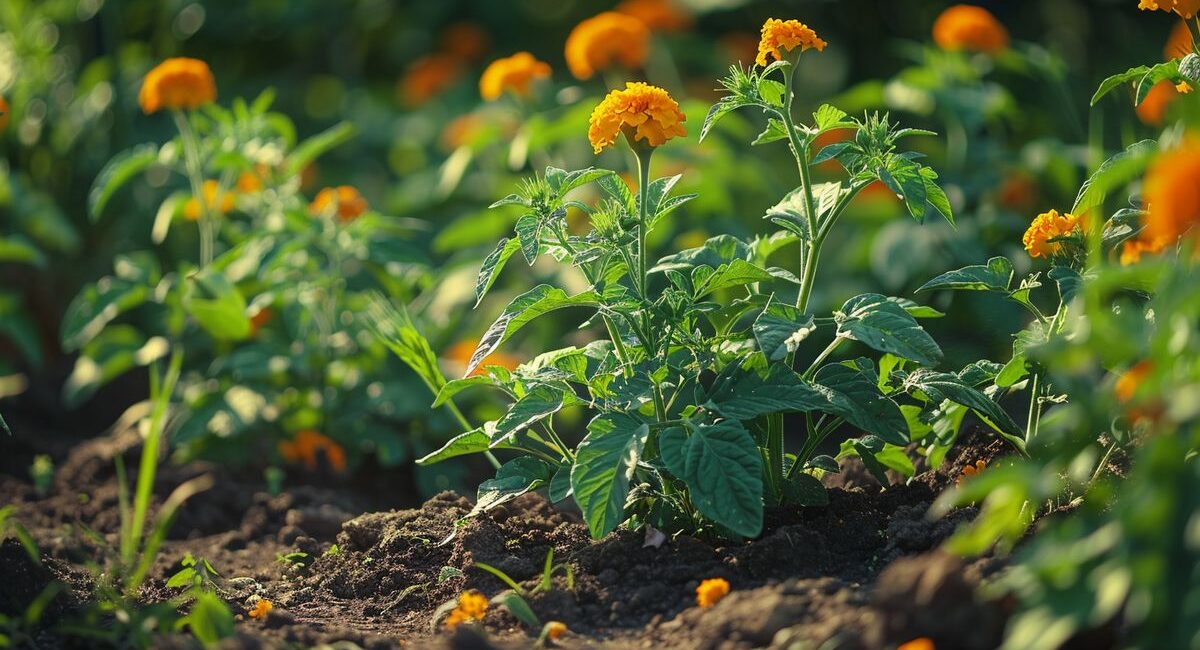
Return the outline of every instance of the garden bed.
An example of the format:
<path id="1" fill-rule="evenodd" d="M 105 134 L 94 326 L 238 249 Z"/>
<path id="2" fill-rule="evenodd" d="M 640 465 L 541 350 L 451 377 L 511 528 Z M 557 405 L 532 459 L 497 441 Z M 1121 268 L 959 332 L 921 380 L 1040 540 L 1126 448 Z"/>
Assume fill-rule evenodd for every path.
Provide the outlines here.
<path id="1" fill-rule="evenodd" d="M 1004 563 L 992 557 L 966 562 L 935 550 L 975 510 L 962 508 L 939 520 L 927 518 L 928 505 L 970 464 L 1005 452 L 1003 445 L 980 437 L 956 448 L 943 467 L 882 491 L 861 467 L 850 466 L 830 491 L 829 506 L 768 510 L 764 535 L 744 544 L 717 544 L 684 536 L 648 547 L 644 533 L 623 530 L 593 542 L 575 512 L 556 510 L 542 495 L 530 494 L 455 528 L 471 507 L 471 500 L 447 491 L 415 509 L 378 511 L 389 499 L 377 484 L 368 488 L 298 486 L 274 497 L 260 491 L 262 483 L 204 463 L 163 469 L 155 486 L 158 499 L 186 479 L 209 472 L 217 479 L 213 488 L 193 498 L 180 513 L 141 597 L 147 601 L 165 600 L 175 593 L 164 584 L 187 552 L 206 559 L 224 576 L 224 594 L 235 612 L 246 612 L 246 600 L 257 594 L 276 604 L 264 621 L 240 617 L 237 640 L 226 647 L 307 646 L 343 640 L 365 647 L 424 646 L 485 647 L 464 628 L 452 636 L 430 625 L 435 608 L 467 588 L 479 589 L 490 596 L 506 588 L 500 580 L 471 566 L 474 561 L 494 565 L 528 588 L 537 584 L 548 552 L 573 567 L 574 590 L 560 572 L 551 590 L 527 597 L 541 621 L 564 621 L 572 632 L 558 641 L 564 647 L 747 648 L 836 641 L 834 647 L 888 647 L 926 635 L 940 647 L 990 648 L 1000 641 L 1006 611 L 1000 604 L 976 601 L 975 587 Z M 42 499 L 22 477 L 0 476 L 5 504 L 13 504 L 42 549 L 44 569 L 32 564 L 14 539 L 2 547 L 5 610 L 16 613 L 52 579 L 70 586 L 48 615 L 69 622 L 89 599 L 93 578 L 86 565 L 100 558 L 84 527 L 114 541 L 119 522 L 113 454 L 122 453 L 131 465 L 139 452 L 136 435 L 128 433 L 79 445 L 60 461 L 52 490 Z M 534 637 L 503 609 L 493 608 L 486 620 L 487 638 L 500 646 L 525 647 Z M 695 607 L 695 588 L 701 579 L 726 577 L 733 593 L 708 610 Z M 290 564 L 278 558 L 297 551 L 308 556 Z"/>

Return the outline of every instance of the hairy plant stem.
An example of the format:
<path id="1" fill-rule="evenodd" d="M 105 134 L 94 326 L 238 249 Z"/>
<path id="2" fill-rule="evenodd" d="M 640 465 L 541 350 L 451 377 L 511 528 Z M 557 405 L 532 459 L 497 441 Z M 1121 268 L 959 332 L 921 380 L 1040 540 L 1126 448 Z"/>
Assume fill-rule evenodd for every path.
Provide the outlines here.
<path id="1" fill-rule="evenodd" d="M 196 136 L 185 114 L 178 110 L 173 110 L 172 114 L 181 136 L 186 169 L 193 197 L 200 209 L 199 227 L 200 245 L 200 266 L 204 268 L 211 264 L 214 257 L 215 240 L 211 207 L 203 190 L 204 181 L 202 164 L 199 158 L 199 149 Z M 220 197 L 213 197 L 215 202 Z M 218 194 L 222 190 L 218 187 Z"/>
<path id="2" fill-rule="evenodd" d="M 649 170 L 653 149 L 633 147 L 638 166 L 638 209 L 637 246 L 636 256 L 638 265 L 637 276 L 638 290 L 643 300 L 641 341 L 648 358 L 652 358 L 656 355 L 657 342 L 651 340 L 652 330 L 650 319 L 648 285 L 648 253 L 646 241 L 649 227 L 648 200 Z M 655 384 L 652 391 L 656 417 L 661 422 L 667 419 L 665 402 L 660 385 Z"/>

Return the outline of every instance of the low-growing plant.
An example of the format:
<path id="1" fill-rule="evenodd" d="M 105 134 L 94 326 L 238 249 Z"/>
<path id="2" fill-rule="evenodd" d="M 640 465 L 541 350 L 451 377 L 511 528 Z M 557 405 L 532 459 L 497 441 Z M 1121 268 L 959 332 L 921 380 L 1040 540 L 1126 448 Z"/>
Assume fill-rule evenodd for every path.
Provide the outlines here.
<path id="1" fill-rule="evenodd" d="M 462 379 L 428 383 L 438 393 L 433 406 L 450 405 L 457 394 L 474 386 L 492 386 L 514 400 L 504 416 L 461 434 L 419 462 L 432 463 L 468 453 L 512 451 L 518 453 L 480 486 L 475 515 L 545 485 L 554 502 L 573 496 L 595 537 L 626 523 L 668 530 L 754 537 L 761 533 L 764 505 L 825 503 L 820 474 L 839 469 L 835 459 L 817 453 L 829 435 L 844 426 L 864 433 L 843 444 L 844 454 L 857 455 L 886 483 L 886 469 L 914 473 L 903 446 L 930 438 L 940 422 L 974 412 L 1020 447 L 1022 429 L 979 387 L 994 380 L 1001 366 L 980 361 L 957 372 L 938 371 L 942 350 L 916 320 L 941 314 L 905 299 L 868 294 L 853 297 L 829 317 L 810 312 L 824 242 L 849 204 L 869 184 L 880 181 L 899 196 L 913 219 L 952 218 L 951 204 L 918 154 L 897 148 L 903 138 L 928 132 L 897 127 L 885 114 L 853 119 L 834 106 L 820 106 L 810 124 L 798 123 L 793 109 L 795 61 L 805 49 L 824 49 L 825 42 L 799 22 L 771 20 L 764 27 L 757 69 L 734 68 L 722 84 L 728 94 L 710 111 L 699 133 L 702 139 L 725 114 L 748 107 L 766 114 L 766 128 L 754 143 L 785 142 L 795 158 L 799 184 L 764 217 L 782 230 L 748 241 L 718 234 L 699 247 L 653 259 L 647 235 L 695 195 L 671 195 L 679 175 L 651 180 L 649 163 L 657 148 L 686 133 L 680 108 L 665 90 L 637 82 L 609 94 L 593 112 L 588 136 L 597 154 L 623 137 L 637 161 L 634 190 L 614 171 L 590 168 L 570 172 L 552 167 L 494 205 L 520 207 L 514 238 L 502 240 L 484 262 L 475 287 L 478 305 L 508 261 L 519 252 L 530 265 L 544 254 L 579 271 L 587 288 L 572 292 L 543 283 L 513 299 L 485 333 Z M 485 360 L 527 323 L 547 313 L 568 308 L 588 309 L 593 316 L 584 324 L 604 331 L 605 339 L 543 353 L 513 371 L 488 365 Z M 431 365 L 413 326 L 379 300 L 374 313 L 379 334 L 418 372 Z M 578 446 L 569 445 L 555 428 L 554 416 L 568 406 L 594 409 L 587 435 Z M 793 453 L 784 449 L 784 413 L 802 413 L 804 445 Z M 835 160 L 847 173 L 843 182 L 814 183 L 812 165 Z M 878 362 L 861 357 L 835 363 L 831 357 L 852 340 L 882 354 Z M 815 150 L 818 136 L 833 129 L 852 129 L 853 138 Z M 569 209 L 585 213 L 591 229 L 578 235 L 566 227 Z M 802 362 L 803 342 L 827 336 L 825 348 Z M 769 265 L 781 252 L 799 250 L 787 258 L 792 269 Z M 576 194 L 594 185 L 600 200 L 582 201 Z"/>

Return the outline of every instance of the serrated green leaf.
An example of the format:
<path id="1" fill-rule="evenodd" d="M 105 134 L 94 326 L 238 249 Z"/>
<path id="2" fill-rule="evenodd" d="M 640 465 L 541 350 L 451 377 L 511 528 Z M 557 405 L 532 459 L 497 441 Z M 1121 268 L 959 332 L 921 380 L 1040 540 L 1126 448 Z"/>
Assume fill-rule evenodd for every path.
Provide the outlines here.
<path id="1" fill-rule="evenodd" d="M 758 448 L 753 439 L 741 424 L 727 420 L 711 425 L 698 425 L 686 437 L 673 433 L 667 437 L 669 451 L 664 454 L 664 461 L 672 471 L 688 485 L 690 498 L 700 513 L 743 537 L 755 537 L 761 532 L 763 512 L 762 493 L 762 463 Z M 671 430 L 683 433 L 683 429 L 678 427 Z"/>
<path id="2" fill-rule="evenodd" d="M 508 502 L 549 482 L 551 478 L 551 466 L 543 460 L 527 456 L 522 456 L 504 463 L 497 471 L 495 478 L 483 481 L 478 488 L 476 504 L 468 516 L 474 516 Z"/>
<path id="3" fill-rule="evenodd" d="M 538 217 L 533 214 L 525 214 L 518 219 L 514 227 L 520 244 L 520 248 L 524 257 L 530 266 L 535 262 L 539 252 L 540 244 L 540 232 L 542 225 Z"/>
<path id="4" fill-rule="evenodd" d="M 829 364 L 820 368 L 814 377 L 814 383 L 826 389 L 827 405 L 821 409 L 840 416 L 855 427 L 876 435 L 888 442 L 901 445 L 908 444 L 908 426 L 898 406 L 880 391 L 873 365 L 869 360 L 861 358 L 853 362 Z"/>
<path id="5" fill-rule="evenodd" d="M 470 375 L 480 364 L 514 333 L 529 322 L 542 315 L 563 308 L 585 306 L 598 306 L 599 300 L 594 292 L 586 291 L 571 297 L 561 289 L 548 285 L 542 284 L 515 298 L 497 318 L 484 334 L 467 367 L 466 375 Z"/>
<path id="6" fill-rule="evenodd" d="M 575 494 L 575 499 L 582 511 L 592 537 L 597 539 L 612 531 L 625 520 L 624 504 L 629 491 L 629 484 L 641 455 L 649 433 L 648 425 L 633 416 L 621 413 L 605 413 L 592 420 L 588 426 L 589 433 L 577 448 L 575 464 L 571 471 L 571 484 Z"/>
<path id="7" fill-rule="evenodd" d="M 803 313 L 797 308 L 789 304 L 772 299 L 753 324 L 752 330 L 759 348 L 767 357 L 769 361 L 776 361 L 786 358 L 788 354 L 795 352 L 800 343 L 816 329 L 811 316 Z"/>
<path id="8" fill-rule="evenodd" d="M 88 197 L 89 218 L 94 222 L 98 219 L 115 192 L 137 175 L 147 169 L 157 161 L 159 153 L 158 146 L 151 144 L 143 144 L 124 151 L 111 158 L 101 170 L 91 188 Z"/>
<path id="9" fill-rule="evenodd" d="M 772 364 L 764 378 L 753 372 L 743 372 L 741 377 L 727 386 L 714 392 L 705 406 L 731 419 L 746 421 L 768 414 L 786 412 L 804 412 L 823 409 L 828 403 L 826 396 L 804 381 L 793 371 L 780 364 Z"/>
<path id="10" fill-rule="evenodd" d="M 977 389 L 967 385 L 956 375 L 923 368 L 910 373 L 905 380 L 905 387 L 909 390 L 916 389 L 926 394 L 935 404 L 948 400 L 969 408 L 986 421 L 993 425 L 1006 438 L 1023 448 L 1022 430 L 1004 409 Z"/>
<path id="11" fill-rule="evenodd" d="M 940 289 L 989 291 L 1008 292 L 1014 272 L 1012 264 L 1007 258 L 998 256 L 990 259 L 986 265 L 973 265 L 945 273 L 930 280 L 916 290 L 917 293 Z"/>
<path id="12" fill-rule="evenodd" d="M 838 335 L 859 341 L 878 351 L 890 353 L 931 367 L 940 362 L 943 356 L 940 347 L 900 305 L 878 294 L 862 294 L 847 301 L 835 316 L 838 328 Z"/>

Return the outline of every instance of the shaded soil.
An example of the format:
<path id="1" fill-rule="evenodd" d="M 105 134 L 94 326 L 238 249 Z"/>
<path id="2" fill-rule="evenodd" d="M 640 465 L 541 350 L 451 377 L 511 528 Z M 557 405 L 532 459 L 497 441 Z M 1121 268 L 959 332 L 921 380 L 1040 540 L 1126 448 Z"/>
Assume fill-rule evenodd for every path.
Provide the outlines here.
<path id="1" fill-rule="evenodd" d="M 465 589 L 478 589 L 491 596 L 507 588 L 498 578 L 471 566 L 476 562 L 490 563 L 530 589 L 537 585 L 547 553 L 572 567 L 573 587 L 561 571 L 550 589 L 528 597 L 539 619 L 563 621 L 572 631 L 557 643 L 564 647 L 639 648 L 888 648 L 918 637 L 931 637 L 939 648 L 992 648 L 999 642 L 1007 607 L 977 600 L 974 588 L 1003 565 L 993 557 L 964 561 L 935 550 L 959 524 L 976 515 L 970 507 L 934 521 L 925 514 L 935 497 L 969 464 L 1002 454 L 1004 446 L 981 436 L 956 448 L 941 469 L 923 472 L 907 484 L 881 489 L 857 464 L 835 479 L 828 506 L 769 510 L 763 537 L 745 544 L 715 545 L 682 536 L 650 547 L 643 532 L 619 531 L 593 542 L 576 514 L 556 508 L 534 493 L 479 517 L 463 521 L 472 502 L 447 491 L 417 508 L 377 511 L 390 495 L 329 487 L 295 487 L 276 497 L 260 491 L 262 486 L 206 464 L 162 468 L 154 492 L 159 500 L 188 478 L 210 473 L 215 487 L 190 499 L 179 516 L 142 593 L 144 601 L 162 601 L 174 595 L 164 584 L 186 552 L 208 559 L 222 574 L 226 600 L 240 614 L 259 595 L 277 607 L 264 621 L 239 616 L 238 635 L 222 648 L 304 647 L 344 640 L 361 647 L 528 647 L 535 637 L 500 607 L 488 611 L 485 641 L 464 628 L 452 635 L 432 629 L 433 610 Z M 36 565 L 14 539 L 0 544 L 0 613 L 17 614 L 48 584 L 58 580 L 68 586 L 47 611 L 47 622 L 70 621 L 90 595 L 95 575 L 84 567 L 105 557 L 87 529 L 114 545 L 119 524 L 114 458 L 121 454 L 133 468 L 140 450 L 138 436 L 129 431 L 75 446 L 59 463 L 52 490 L 40 497 L 23 475 L 0 474 L 0 505 L 12 504 L 41 547 L 42 562 Z M 707 610 L 695 606 L 695 589 L 701 579 L 723 576 L 734 586 L 731 595 Z M 90 647 L 49 633 L 50 647 Z M 298 564 L 279 561 L 280 554 L 306 553 Z M 188 647 L 188 638 L 163 639 L 161 645 Z"/>

